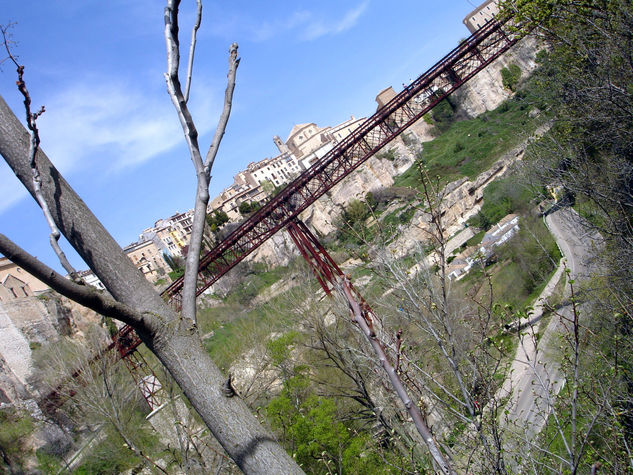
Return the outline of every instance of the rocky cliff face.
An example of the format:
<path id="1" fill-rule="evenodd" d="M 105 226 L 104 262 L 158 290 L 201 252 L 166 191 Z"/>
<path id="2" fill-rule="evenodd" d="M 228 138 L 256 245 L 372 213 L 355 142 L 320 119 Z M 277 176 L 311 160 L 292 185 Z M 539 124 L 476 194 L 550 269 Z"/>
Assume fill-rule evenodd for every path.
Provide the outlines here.
<path id="1" fill-rule="evenodd" d="M 483 191 L 490 182 L 504 175 L 515 161 L 521 159 L 525 150 L 525 142 L 508 153 L 499 160 L 488 170 L 478 176 L 475 180 L 471 181 L 465 178 L 447 184 L 441 194 L 442 198 L 441 208 L 443 228 L 446 236 L 450 236 L 461 229 L 466 221 L 480 210 L 483 200 Z M 428 241 L 431 229 L 431 214 L 418 210 L 405 230 L 400 228 L 399 237 L 389 245 L 389 252 L 396 258 L 402 257 L 414 251 L 419 244 Z"/>
<path id="2" fill-rule="evenodd" d="M 301 215 L 301 219 L 319 234 L 326 235 L 335 230 L 335 223 L 347 205 L 354 199 L 363 200 L 368 192 L 373 192 L 379 189 L 393 185 L 395 177 L 401 174 L 411 166 L 415 159 L 415 148 L 407 147 L 400 137 L 384 148 L 393 150 L 395 158 L 393 161 L 382 157 L 381 152 L 370 159 L 331 190 Z M 420 144 L 420 138 L 416 136 L 414 132 L 408 131 L 412 141 Z"/>
<path id="3" fill-rule="evenodd" d="M 408 146 L 399 138 L 386 146 L 385 150 L 394 149 L 396 158 L 393 162 L 380 157 L 380 153 L 370 159 L 366 163 L 331 190 L 301 215 L 301 219 L 318 235 L 326 235 L 334 231 L 336 220 L 352 199 L 363 199 L 368 192 L 393 185 L 394 178 L 410 167 L 424 142 L 434 139 L 434 127 L 421 119 L 410 127 L 403 135 L 409 135 Z M 458 117 L 466 118 L 475 117 L 486 111 L 494 109 L 511 96 L 511 92 L 502 85 L 501 70 L 514 63 L 521 68 L 523 78 L 529 75 L 536 67 L 537 40 L 529 37 L 524 39 L 468 82 L 452 95 L 451 101 L 455 104 Z M 463 179 L 449 185 L 445 191 L 450 202 L 446 210 L 445 222 L 455 229 L 480 209 L 484 185 L 506 171 L 509 163 L 522 153 L 520 147 L 505 157 L 490 170 L 472 182 Z M 271 265 L 285 265 L 297 253 L 287 234 L 282 232 L 262 245 L 251 258 L 257 261 L 264 261 Z M 421 215 L 414 218 L 414 222 L 423 223 L 425 218 Z M 408 245 L 404 245 L 402 252 L 410 252 Z"/>
<path id="4" fill-rule="evenodd" d="M 536 67 L 536 54 L 538 50 L 538 45 L 536 39 L 527 36 L 507 52 L 474 77 L 453 94 L 451 101 L 457 106 L 456 111 L 459 116 L 469 118 L 475 117 L 488 110 L 494 109 L 511 96 L 512 92 L 505 88 L 502 83 L 501 70 L 511 64 L 517 64 L 521 69 L 523 78 L 529 75 Z"/>
<path id="5" fill-rule="evenodd" d="M 395 177 L 407 170 L 415 161 L 416 147 L 407 147 L 399 137 L 385 148 L 394 151 L 394 160 L 383 158 L 381 153 L 371 158 L 354 172 L 331 190 L 300 215 L 301 219 L 311 228 L 316 235 L 326 235 L 336 230 L 336 221 L 350 201 L 354 199 L 363 199 L 368 192 L 393 185 Z M 271 265 L 287 265 L 292 258 L 298 255 L 296 248 L 286 232 L 279 232 L 260 247 L 250 259 L 257 261 L 265 262 Z M 418 144 L 422 141 L 415 131 L 408 131 L 412 141 Z"/>
<path id="6" fill-rule="evenodd" d="M 87 327 L 100 321 L 99 315 L 51 291 L 38 297 L 29 297 L 0 303 L 0 407 L 4 404 L 14 404 L 28 407 L 31 411 L 36 411 L 34 404 L 44 389 L 39 387 L 34 375 L 33 352 L 45 344 L 53 343 L 65 335 L 81 339 Z"/>

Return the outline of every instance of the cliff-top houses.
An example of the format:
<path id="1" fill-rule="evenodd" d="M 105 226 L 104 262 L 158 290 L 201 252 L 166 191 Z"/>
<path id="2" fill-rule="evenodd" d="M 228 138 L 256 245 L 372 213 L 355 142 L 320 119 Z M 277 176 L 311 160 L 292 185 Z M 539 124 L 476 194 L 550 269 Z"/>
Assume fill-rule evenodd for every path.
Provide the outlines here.
<path id="1" fill-rule="evenodd" d="M 279 151 L 278 155 L 248 164 L 247 168 L 237 173 L 234 177 L 233 183 L 219 193 L 208 205 L 206 213 L 225 212 L 230 221 L 238 221 L 243 217 L 238 208 L 243 202 L 254 203 L 261 203 L 276 189 L 287 184 L 325 155 L 337 144 L 358 128 L 364 120 L 353 117 L 333 127 L 319 127 L 313 123 L 298 124 L 294 126 L 285 142 L 277 135 L 273 140 Z M 128 245 L 122 249 L 142 273 L 150 282 L 155 283 L 162 279 L 166 280 L 171 269 L 166 259 L 185 257 L 192 229 L 193 210 L 183 213 L 178 213 L 166 219 L 160 219 L 140 234 L 138 241 Z M 83 277 L 85 281 L 99 288 L 104 287 L 90 271 L 85 271 Z"/>
<path id="2" fill-rule="evenodd" d="M 5 257 L 0 257 L 0 302 L 4 302 L 30 296 L 37 295 L 49 289 L 48 286 L 30 274 L 25 270 Z"/>
<path id="3" fill-rule="evenodd" d="M 464 25 L 468 28 L 471 33 L 473 33 L 490 21 L 499 13 L 499 0 L 486 0 L 480 5 L 466 16 L 463 21 Z"/>
<path id="4" fill-rule="evenodd" d="M 207 209 L 208 213 L 219 211 L 226 213 L 231 221 L 239 220 L 241 216 L 239 209 L 240 204 L 244 202 L 261 202 L 265 199 L 277 188 L 289 183 L 296 177 L 324 156 L 337 144 L 359 127 L 365 119 L 358 119 L 353 117 L 333 127 L 319 127 L 314 123 L 298 124 L 294 126 L 285 142 L 278 136 L 274 136 L 273 140 L 279 151 L 278 155 L 255 162 L 249 163 L 246 169 L 237 173 L 232 184 L 221 192 L 210 202 Z"/>
<path id="5" fill-rule="evenodd" d="M 260 203 L 267 199 L 275 190 L 287 184 L 321 159 L 340 142 L 352 133 L 364 122 L 365 118 L 351 118 L 335 126 L 320 127 L 313 123 L 295 124 L 284 142 L 279 136 L 274 136 L 273 140 L 279 152 L 276 156 L 249 163 L 246 169 L 237 173 L 232 183 L 209 202 L 206 213 L 225 212 L 230 221 L 237 221 L 242 218 L 239 208 L 242 203 Z M 154 283 L 167 278 L 171 269 L 166 260 L 185 257 L 192 229 L 193 210 L 160 219 L 140 234 L 138 241 L 127 245 L 123 250 L 147 279 Z M 0 257 L 0 301 L 31 295 L 48 288 L 38 280 L 26 273 L 6 258 Z M 499 11 L 498 0 L 487 0 L 474 10 L 464 19 L 464 23 L 472 33 L 493 18 Z M 397 94 L 391 86 L 379 93 L 376 99 L 379 109 Z M 90 270 L 79 272 L 85 282 L 103 290 L 103 285 Z"/>

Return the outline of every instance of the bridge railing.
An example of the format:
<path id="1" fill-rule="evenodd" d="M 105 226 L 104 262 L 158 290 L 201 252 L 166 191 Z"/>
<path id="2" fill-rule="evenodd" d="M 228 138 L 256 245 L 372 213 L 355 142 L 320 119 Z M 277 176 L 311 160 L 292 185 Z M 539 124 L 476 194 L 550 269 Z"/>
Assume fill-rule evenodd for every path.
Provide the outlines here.
<path id="1" fill-rule="evenodd" d="M 227 272 L 358 167 L 479 72 L 504 53 L 520 39 L 521 32 L 514 28 L 509 31 L 504 30 L 505 21 L 493 20 L 469 37 L 387 103 L 324 156 L 288 185 L 202 258 L 199 265 L 197 295 L 201 294 Z M 183 277 L 174 282 L 163 292 L 163 296 L 176 308 L 180 308 Z"/>

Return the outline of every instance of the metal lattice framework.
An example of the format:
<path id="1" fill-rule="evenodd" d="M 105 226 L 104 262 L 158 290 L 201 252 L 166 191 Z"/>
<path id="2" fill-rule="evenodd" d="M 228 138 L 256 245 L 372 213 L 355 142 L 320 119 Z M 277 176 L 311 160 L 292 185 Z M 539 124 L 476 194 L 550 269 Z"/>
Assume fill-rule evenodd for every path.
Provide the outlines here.
<path id="1" fill-rule="evenodd" d="M 291 238 L 302 256 L 307 262 L 327 296 L 331 296 L 333 291 L 338 291 L 340 295 L 346 296 L 343 287 L 347 287 L 349 293 L 348 300 L 353 299 L 360 307 L 363 313 L 363 317 L 370 328 L 381 327 L 380 321 L 374 312 L 358 290 L 352 285 L 350 276 L 346 276 L 317 238 L 303 221 L 296 219 L 288 223 L 287 230 Z"/>
<path id="2" fill-rule="evenodd" d="M 104 349 L 95 354 L 88 364 L 96 364 L 108 352 L 115 349 L 124 362 L 133 379 L 137 384 L 150 409 L 154 410 L 166 402 L 165 394 L 159 381 L 151 367 L 137 348 L 142 342 L 134 330 L 129 325 L 125 325 L 112 336 L 112 342 Z M 64 387 L 69 379 L 65 379 L 53 389 L 46 394 L 38 403 L 44 413 L 52 415 L 71 397 L 75 396 L 75 390 L 64 391 Z M 81 376 L 82 370 L 77 368 L 71 373 L 70 378 L 77 378 Z"/>
<path id="3" fill-rule="evenodd" d="M 166 402 L 166 400 L 162 386 L 147 361 L 137 349 L 142 342 L 136 333 L 130 326 L 125 325 L 113 337 L 113 342 L 107 349 L 116 348 L 121 358 L 124 362 L 133 379 L 138 385 L 141 392 L 152 411 L 155 410 Z"/>
<path id="4" fill-rule="evenodd" d="M 506 33 L 503 21 L 491 21 L 466 40 L 413 82 L 316 163 L 283 189 L 282 191 L 201 259 L 199 269 L 196 295 L 200 295 L 222 276 L 256 249 L 270 237 L 293 221 L 298 215 L 392 140 L 427 113 L 467 81 L 503 54 L 521 38 L 518 28 Z M 162 294 L 178 310 L 181 306 L 181 295 L 184 278 L 174 281 Z"/>
<path id="5" fill-rule="evenodd" d="M 342 272 L 309 231 L 298 220 L 298 215 L 390 142 L 479 72 L 502 55 L 522 38 L 524 32 L 516 25 L 506 30 L 507 20 L 493 20 L 486 24 L 409 85 L 318 161 L 299 176 L 200 260 L 196 296 L 200 294 L 277 232 L 287 226 L 293 240 L 314 271 L 326 293 L 330 293 L 331 285 L 342 276 Z M 144 395 L 152 407 L 160 401 L 153 395 L 161 389 L 155 378 L 148 380 L 149 366 L 135 359 L 136 348 L 142 343 L 139 338 L 128 338 L 134 331 L 125 325 L 112 339 L 126 343 L 116 345 L 122 357 L 142 387 Z M 170 285 L 161 295 L 177 310 L 181 309 L 183 281 L 182 277 Z M 369 321 L 379 322 L 360 294 L 349 285 L 349 289 L 361 305 Z"/>

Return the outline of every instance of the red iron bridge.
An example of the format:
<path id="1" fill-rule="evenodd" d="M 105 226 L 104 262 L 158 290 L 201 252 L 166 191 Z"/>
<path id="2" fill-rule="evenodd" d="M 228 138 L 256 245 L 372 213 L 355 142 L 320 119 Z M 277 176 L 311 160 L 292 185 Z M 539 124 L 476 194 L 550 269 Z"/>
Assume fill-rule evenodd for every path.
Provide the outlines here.
<path id="1" fill-rule="evenodd" d="M 196 295 L 200 295 L 225 274 L 281 229 L 287 229 L 302 255 L 308 262 L 326 293 L 330 294 L 337 278 L 344 277 L 342 272 L 305 225 L 297 219 L 301 213 L 400 134 L 430 111 L 438 104 L 507 51 L 525 35 L 523 29 L 505 20 L 492 20 L 476 32 L 406 87 L 334 148 L 288 185 L 202 258 L 199 265 Z M 137 381 L 150 381 L 150 387 L 141 388 L 152 410 L 160 403 L 155 395 L 159 386 L 146 364 L 134 356 L 141 341 L 127 325 L 113 337 L 114 345 Z M 183 277 L 170 285 L 161 295 L 176 309 L 180 309 L 182 301 Z M 369 326 L 374 320 L 374 314 L 357 291 L 348 283 L 349 288 L 360 303 Z"/>

